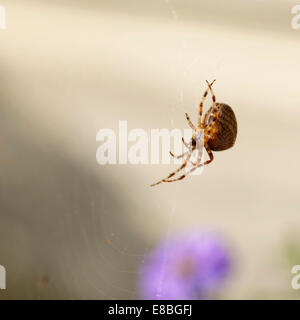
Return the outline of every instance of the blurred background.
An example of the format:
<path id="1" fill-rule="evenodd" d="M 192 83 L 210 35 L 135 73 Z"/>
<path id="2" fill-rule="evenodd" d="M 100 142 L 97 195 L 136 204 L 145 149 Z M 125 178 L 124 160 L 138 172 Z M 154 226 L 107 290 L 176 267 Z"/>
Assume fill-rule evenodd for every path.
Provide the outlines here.
<path id="1" fill-rule="evenodd" d="M 0 107 L 1 113 L 0 160 L 0 265 L 5 266 L 7 274 L 7 290 L 0 290 L 0 299 L 134 299 L 140 297 L 137 280 L 145 258 L 164 237 L 195 228 L 213 229 L 222 235 L 230 245 L 234 260 L 234 268 L 219 297 L 223 299 L 298 299 L 300 292 L 291 288 L 291 268 L 300 262 L 300 235 L 299 164 L 300 110 L 299 80 L 300 32 L 291 28 L 291 8 L 298 3 L 288 0 L 264 1 L 178 0 L 113 0 L 109 1 L 93 0 L 0 0 L 0 4 L 6 7 L 6 30 L 0 30 Z M 149 132 L 153 128 L 187 128 L 184 112 L 188 112 L 195 121 L 197 113 L 197 106 L 206 87 L 206 80 L 218 79 L 214 85 L 217 101 L 228 103 L 234 109 L 238 122 L 238 135 L 235 147 L 225 152 L 215 153 L 215 161 L 199 176 L 194 176 L 177 183 L 165 184 L 150 189 L 150 184 L 164 177 L 177 166 L 171 165 L 99 165 L 96 160 L 96 151 L 100 144 L 95 137 L 100 128 L 110 128 L 118 132 L 118 120 L 128 120 L 128 129 L 142 128 Z"/>

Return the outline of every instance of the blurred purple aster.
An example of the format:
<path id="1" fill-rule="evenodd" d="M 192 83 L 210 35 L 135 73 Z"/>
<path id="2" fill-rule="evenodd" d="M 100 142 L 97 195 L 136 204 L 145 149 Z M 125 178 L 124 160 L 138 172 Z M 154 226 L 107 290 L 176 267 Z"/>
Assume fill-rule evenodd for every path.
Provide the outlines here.
<path id="1" fill-rule="evenodd" d="M 172 300 L 179 299 L 205 299 L 212 298 L 214 294 L 218 291 L 223 281 L 229 273 L 231 264 L 230 254 L 223 242 L 218 236 L 208 233 L 193 232 L 193 233 L 181 235 L 166 241 L 147 257 L 141 269 L 139 285 L 142 299 L 168 299 Z"/>

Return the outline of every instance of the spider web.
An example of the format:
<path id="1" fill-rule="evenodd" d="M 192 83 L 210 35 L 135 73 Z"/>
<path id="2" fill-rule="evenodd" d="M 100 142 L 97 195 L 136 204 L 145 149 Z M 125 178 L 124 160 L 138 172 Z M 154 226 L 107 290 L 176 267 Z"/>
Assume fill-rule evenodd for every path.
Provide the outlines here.
<path id="1" fill-rule="evenodd" d="M 129 224 L 119 216 L 126 216 L 122 210 L 122 202 L 129 206 L 128 210 L 134 210 L 134 203 L 122 198 L 120 207 L 110 207 L 114 199 L 110 199 L 107 193 L 102 194 L 87 181 L 80 181 L 89 196 L 89 202 L 85 209 L 84 215 L 79 203 L 75 200 L 71 215 L 64 217 L 62 223 L 66 231 L 67 242 L 75 244 L 70 251 L 62 255 L 60 263 L 65 274 L 67 272 L 68 276 L 63 276 L 61 281 L 68 281 L 65 285 L 69 288 L 71 280 L 74 292 L 70 293 L 69 298 L 131 299 L 139 298 L 138 285 L 138 280 L 141 276 L 139 270 L 145 261 L 145 257 L 152 251 L 154 240 L 148 243 L 131 232 Z M 187 45 L 182 32 L 178 44 L 178 63 L 183 67 L 182 84 L 176 89 L 179 93 L 177 103 L 171 108 L 171 112 L 184 114 L 186 106 L 185 100 L 184 83 L 189 77 L 190 70 L 201 58 L 197 57 L 193 60 L 187 59 L 185 53 Z M 167 223 L 164 227 L 164 238 L 168 238 L 172 235 L 174 216 L 178 204 L 175 198 L 173 204 L 167 214 Z M 163 0 L 171 18 L 181 27 L 180 18 L 171 0 Z M 153 205 L 153 210 L 159 211 L 160 203 L 156 201 Z M 192 174 L 198 174 L 204 169 L 200 168 Z M 201 99 L 200 89 L 196 101 Z M 196 161 L 197 153 L 190 160 Z M 171 126 L 175 127 L 175 122 L 171 119 Z M 192 166 L 188 166 L 186 171 L 190 170 Z M 75 266 L 69 262 L 77 262 Z M 198 113 L 198 104 L 195 109 Z M 203 146 L 199 149 L 203 152 Z"/>

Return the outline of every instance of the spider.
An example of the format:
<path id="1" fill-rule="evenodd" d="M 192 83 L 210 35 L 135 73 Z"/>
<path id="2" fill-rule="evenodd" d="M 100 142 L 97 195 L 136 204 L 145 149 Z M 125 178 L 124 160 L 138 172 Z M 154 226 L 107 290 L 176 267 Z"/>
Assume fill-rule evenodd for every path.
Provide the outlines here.
<path id="1" fill-rule="evenodd" d="M 199 108 L 198 127 L 195 126 L 190 119 L 189 115 L 185 113 L 187 121 L 193 132 L 191 140 L 188 144 L 182 137 L 182 141 L 188 150 L 179 156 L 176 156 L 170 151 L 171 156 L 178 159 L 186 157 L 183 163 L 180 167 L 163 179 L 151 185 L 151 186 L 155 186 L 163 182 L 174 182 L 183 179 L 195 170 L 212 162 L 214 158 L 212 151 L 222 151 L 231 148 L 235 142 L 237 134 L 237 123 L 235 115 L 232 109 L 229 105 L 222 103 L 217 103 L 212 87 L 215 80 L 211 83 L 206 80 L 208 87 L 203 96 Z M 208 89 L 212 96 L 212 105 L 206 113 L 202 121 L 203 105 L 208 93 Z M 189 162 L 194 166 L 184 174 L 179 177 L 174 179 L 169 179 L 171 178 L 185 168 Z M 201 164 L 202 156 L 202 149 L 203 144 L 210 158 Z M 198 154 L 196 163 L 192 162 L 190 159 L 195 150 L 197 150 Z"/>

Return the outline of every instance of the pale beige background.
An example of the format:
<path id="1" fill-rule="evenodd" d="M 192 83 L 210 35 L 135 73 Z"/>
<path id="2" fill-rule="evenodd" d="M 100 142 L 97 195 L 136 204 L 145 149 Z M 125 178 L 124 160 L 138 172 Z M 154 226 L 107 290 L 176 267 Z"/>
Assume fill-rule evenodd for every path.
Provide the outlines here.
<path id="1" fill-rule="evenodd" d="M 163 236 L 196 227 L 212 228 L 220 231 L 231 245 L 236 259 L 235 270 L 221 294 L 221 298 L 298 298 L 300 293 L 290 289 L 292 262 L 287 262 L 283 254 L 286 241 L 292 241 L 297 253 L 300 222 L 299 175 L 300 97 L 299 93 L 300 57 L 300 32 L 291 28 L 291 8 L 296 2 L 287 0 L 267 1 L 187 1 L 173 0 L 83 1 L 0 0 L 7 10 L 7 30 L 0 30 L 0 106 L 1 110 L 0 161 L 0 263 L 7 268 L 7 290 L 0 292 L 0 298 L 59 299 L 68 298 L 137 298 L 136 283 L 138 268 L 144 257 Z M 197 111 L 196 107 L 205 87 L 205 79 L 214 80 L 217 100 L 230 104 L 235 110 L 239 127 L 238 138 L 234 149 L 215 154 L 215 160 L 203 174 L 178 183 L 162 185 L 152 190 L 148 185 L 173 170 L 173 165 L 133 165 L 99 166 L 95 157 L 98 144 L 95 139 L 98 130 L 105 127 L 117 130 L 118 120 L 127 120 L 130 128 L 187 128 L 183 112 L 189 112 L 194 120 Z"/>

